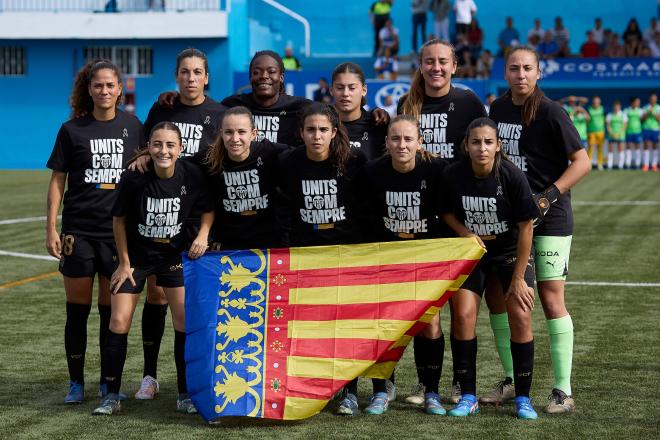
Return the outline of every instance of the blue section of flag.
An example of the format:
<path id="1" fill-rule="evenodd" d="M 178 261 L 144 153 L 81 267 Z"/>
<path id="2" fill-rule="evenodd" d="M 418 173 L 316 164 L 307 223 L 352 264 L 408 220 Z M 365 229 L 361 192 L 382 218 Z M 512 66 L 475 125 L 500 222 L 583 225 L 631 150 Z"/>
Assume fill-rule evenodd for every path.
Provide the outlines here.
<path id="1" fill-rule="evenodd" d="M 186 294 L 186 371 L 188 391 L 196 407 L 204 419 L 208 421 L 220 416 L 262 416 L 264 359 L 265 317 L 268 282 L 267 251 L 231 251 L 227 252 L 210 252 L 199 259 L 193 260 L 183 257 Z"/>

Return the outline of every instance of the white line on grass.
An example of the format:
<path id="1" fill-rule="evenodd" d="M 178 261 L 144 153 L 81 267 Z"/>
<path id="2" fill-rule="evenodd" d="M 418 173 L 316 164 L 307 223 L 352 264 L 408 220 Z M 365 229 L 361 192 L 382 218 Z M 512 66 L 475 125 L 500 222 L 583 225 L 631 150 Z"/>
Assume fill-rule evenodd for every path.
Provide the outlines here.
<path id="1" fill-rule="evenodd" d="M 13 224 L 24 223 L 40 221 L 44 221 L 46 220 L 46 216 L 36 216 L 34 217 L 30 217 L 18 218 L 12 219 L 0 220 L 0 225 L 8 225 Z M 58 216 L 59 219 L 62 216 Z"/>
<path id="2" fill-rule="evenodd" d="M 638 201 L 632 200 L 634 201 L 572 201 L 572 205 L 589 206 L 651 206 L 660 205 L 660 201 Z"/>
<path id="3" fill-rule="evenodd" d="M 569 285 L 597 286 L 616 287 L 660 287 L 660 283 L 644 283 L 622 282 L 606 282 L 584 281 L 567 281 L 566 284 Z"/>
<path id="4" fill-rule="evenodd" d="M 7 251 L 0 250 L 0 255 L 17 257 L 43 260 L 54 261 L 58 261 L 56 258 L 49 255 L 40 255 L 24 253 L 15 252 Z"/>

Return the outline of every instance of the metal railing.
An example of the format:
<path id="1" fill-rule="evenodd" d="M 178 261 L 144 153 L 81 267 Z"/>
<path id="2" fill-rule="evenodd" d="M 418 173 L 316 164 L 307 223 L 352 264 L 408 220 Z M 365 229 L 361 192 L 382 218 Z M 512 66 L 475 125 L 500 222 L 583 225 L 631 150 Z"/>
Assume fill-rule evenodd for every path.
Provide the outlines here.
<path id="1" fill-rule="evenodd" d="M 230 0 L 0 0 L 0 12 L 127 12 L 168 11 L 209 11 L 226 10 Z"/>

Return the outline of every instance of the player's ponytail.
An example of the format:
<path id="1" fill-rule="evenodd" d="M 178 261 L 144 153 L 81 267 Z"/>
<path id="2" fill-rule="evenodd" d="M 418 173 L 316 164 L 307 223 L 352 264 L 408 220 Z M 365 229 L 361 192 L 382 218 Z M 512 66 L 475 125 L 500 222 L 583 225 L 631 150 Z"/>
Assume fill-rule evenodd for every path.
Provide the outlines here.
<path id="1" fill-rule="evenodd" d="M 409 91 L 406 95 L 402 96 L 403 103 L 401 109 L 401 113 L 404 114 L 411 115 L 416 118 L 420 117 L 425 94 L 425 81 L 421 71 L 424 53 L 424 50 L 428 47 L 434 45 L 444 45 L 450 49 L 452 56 L 452 61 L 455 65 L 457 63 L 454 46 L 448 41 L 437 39 L 431 39 L 422 45 L 419 53 L 418 62 L 419 66 L 414 72 Z"/>
<path id="2" fill-rule="evenodd" d="M 351 148 L 347 130 L 341 122 L 338 114 L 334 106 L 322 103 L 313 103 L 305 108 L 301 116 L 300 125 L 301 130 L 304 130 L 305 121 L 308 117 L 316 115 L 325 116 L 330 123 L 332 128 L 337 130 L 335 137 L 330 141 L 329 152 L 329 158 L 333 166 L 341 173 L 345 172 L 348 162 L 354 155 Z"/>
<path id="3" fill-rule="evenodd" d="M 535 119 L 541 102 L 545 95 L 537 83 L 530 96 L 528 96 L 523 104 L 521 113 L 522 125 L 525 126 L 529 126 Z M 540 74 L 541 72 L 538 53 L 532 48 L 528 46 L 519 46 L 511 50 L 507 55 L 505 59 L 505 70 L 508 63 L 508 61 L 512 54 L 522 50 L 533 54 L 536 61 L 536 66 Z M 511 96 L 510 88 L 505 94 L 507 98 Z"/>
<path id="4" fill-rule="evenodd" d="M 241 106 L 237 106 L 228 109 L 224 112 L 218 133 L 214 142 L 209 148 L 203 163 L 208 167 L 209 174 L 220 174 L 223 170 L 223 164 L 224 160 L 227 155 L 225 145 L 224 147 L 222 121 L 228 116 L 237 115 L 244 116 L 249 119 L 251 131 L 255 129 L 253 114 L 247 107 Z"/>
<path id="5" fill-rule="evenodd" d="M 73 88 L 69 100 L 71 107 L 71 117 L 76 118 L 84 116 L 93 112 L 94 108 L 94 103 L 89 93 L 89 86 L 94 76 L 99 70 L 106 69 L 112 70 L 115 74 L 119 85 L 122 85 L 122 75 L 120 69 L 108 59 L 94 59 L 81 68 L 78 72 L 74 80 Z M 118 110 L 122 100 L 122 94 L 120 94 L 115 104 L 115 110 Z"/>

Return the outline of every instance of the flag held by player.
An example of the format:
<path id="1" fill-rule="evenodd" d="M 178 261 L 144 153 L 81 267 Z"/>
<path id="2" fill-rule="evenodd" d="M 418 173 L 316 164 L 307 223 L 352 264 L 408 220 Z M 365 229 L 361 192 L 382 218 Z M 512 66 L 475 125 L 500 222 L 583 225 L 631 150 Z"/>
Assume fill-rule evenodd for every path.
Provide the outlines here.
<path id="1" fill-rule="evenodd" d="M 188 390 L 200 414 L 208 421 L 221 416 L 244 416 L 277 419 L 302 419 L 318 413 L 341 387 L 357 376 L 388 378 L 411 338 L 438 310 L 463 282 L 484 252 L 474 239 L 457 238 L 299 248 L 209 253 L 197 260 L 184 259 L 186 291 L 186 355 Z"/>

